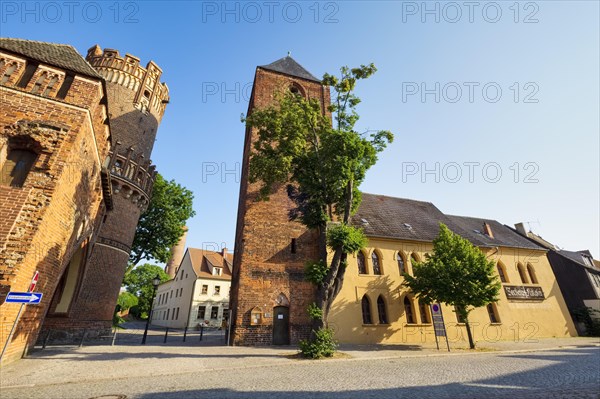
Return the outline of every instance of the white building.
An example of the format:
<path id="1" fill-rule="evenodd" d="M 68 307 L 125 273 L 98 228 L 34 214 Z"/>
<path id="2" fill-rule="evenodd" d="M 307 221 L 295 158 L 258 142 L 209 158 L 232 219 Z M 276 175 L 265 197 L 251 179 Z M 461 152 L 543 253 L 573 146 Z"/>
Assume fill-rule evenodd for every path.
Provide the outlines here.
<path id="1" fill-rule="evenodd" d="M 153 307 L 152 320 L 152 325 L 174 328 L 196 328 L 202 325 L 220 327 L 228 317 L 229 305 L 229 297 L 231 282 L 233 260 L 232 255 L 227 253 L 227 249 L 217 252 L 192 248 L 188 248 L 173 278 L 158 287 Z"/>

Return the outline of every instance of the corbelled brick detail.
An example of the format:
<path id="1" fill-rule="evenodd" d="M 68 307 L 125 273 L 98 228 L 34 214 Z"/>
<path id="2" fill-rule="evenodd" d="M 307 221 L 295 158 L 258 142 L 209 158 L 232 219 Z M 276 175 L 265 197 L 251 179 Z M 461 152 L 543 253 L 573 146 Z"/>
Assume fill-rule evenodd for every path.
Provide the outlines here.
<path id="1" fill-rule="evenodd" d="M 244 151 L 242 178 L 239 201 L 231 298 L 231 307 L 233 311 L 232 340 L 235 345 L 272 345 L 273 325 L 273 308 L 279 305 L 278 299 L 282 293 L 289 301 L 290 342 L 294 344 L 308 337 L 310 330 L 310 320 L 307 314 L 307 306 L 313 302 L 315 293 L 313 285 L 304 279 L 305 261 L 318 258 L 317 233 L 307 230 L 301 223 L 289 221 L 288 212 L 294 205 L 287 195 L 285 186 L 279 187 L 267 202 L 256 202 L 259 185 L 248 183 L 248 168 L 251 145 L 256 139 L 255 131 L 247 128 Z M 301 88 L 302 93 L 321 102 L 324 114 L 330 101 L 329 89 L 316 82 L 258 68 L 256 72 L 252 95 L 248 113 L 255 109 L 273 105 L 276 92 L 289 89 L 293 85 Z M 250 315 L 253 308 L 260 308 L 263 315 L 263 325 L 251 325 Z M 296 238 L 296 253 L 291 253 L 291 240 Z"/>

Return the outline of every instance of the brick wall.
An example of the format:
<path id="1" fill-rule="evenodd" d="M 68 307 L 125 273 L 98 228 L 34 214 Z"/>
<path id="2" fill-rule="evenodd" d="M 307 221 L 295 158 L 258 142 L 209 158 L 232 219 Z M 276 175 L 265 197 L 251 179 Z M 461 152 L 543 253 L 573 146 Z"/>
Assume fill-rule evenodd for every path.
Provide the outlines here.
<path id="1" fill-rule="evenodd" d="M 314 298 L 314 286 L 304 280 L 304 267 L 307 260 L 318 259 L 317 234 L 308 230 L 298 222 L 289 222 L 288 212 L 294 205 L 287 195 L 284 187 L 279 187 L 268 202 L 255 202 L 259 184 L 248 184 L 248 162 L 251 143 L 256 139 L 253 131 L 247 129 L 245 144 L 236 236 L 231 303 L 233 314 L 232 336 L 234 345 L 270 345 L 272 341 L 273 308 L 278 305 L 277 301 L 280 294 L 284 294 L 289 301 L 290 325 L 290 342 L 294 344 L 307 337 L 310 331 L 310 322 L 306 309 Z M 323 113 L 330 100 L 329 91 L 318 83 L 265 70 L 259 68 L 256 73 L 249 113 L 255 108 L 260 108 L 273 104 L 275 93 L 280 90 L 287 90 L 293 83 L 300 86 L 309 97 L 319 99 L 323 105 Z M 250 313 L 254 307 L 260 308 L 263 314 L 263 325 L 253 326 L 250 322 Z M 295 254 L 291 253 L 291 239 L 296 239 L 297 250 Z"/>
<path id="2" fill-rule="evenodd" d="M 26 291 L 35 270 L 41 273 L 36 291 L 43 294 L 42 303 L 26 306 L 2 362 L 7 362 L 20 358 L 36 340 L 41 324 L 60 278 L 74 251 L 85 241 L 93 237 L 93 227 L 103 212 L 100 167 L 109 150 L 109 133 L 102 116 L 106 112 L 101 104 L 103 92 L 101 82 L 79 77 L 73 82 L 78 92 L 63 100 L 54 99 L 52 90 L 47 96 L 29 94 L 30 85 L 21 90 L 12 87 L 17 78 L 12 77 L 4 86 L 0 86 L 0 148 L 5 148 L 16 140 L 39 154 L 22 188 L 0 186 L 0 214 L 7 216 L 0 225 L 0 283 L 4 296 L 7 291 Z M 4 297 L 0 297 L 0 345 L 4 346 L 20 305 L 4 303 Z"/>

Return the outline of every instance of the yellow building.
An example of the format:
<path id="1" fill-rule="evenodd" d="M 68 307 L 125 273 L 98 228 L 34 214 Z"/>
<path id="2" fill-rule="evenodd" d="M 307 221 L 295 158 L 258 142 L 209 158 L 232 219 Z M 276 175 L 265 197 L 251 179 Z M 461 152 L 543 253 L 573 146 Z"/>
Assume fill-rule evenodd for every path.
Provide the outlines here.
<path id="1" fill-rule="evenodd" d="M 469 318 L 475 340 L 479 342 L 504 340 L 525 341 L 546 337 L 561 337 L 576 336 L 576 332 L 546 255 L 546 250 L 497 221 L 466 217 L 445 215 L 431 203 L 363 193 L 363 201 L 352 223 L 363 228 L 369 240 L 367 247 L 360 253 L 349 258 L 343 286 L 331 309 L 329 320 L 337 339 L 342 343 L 374 343 L 419 344 L 435 342 L 430 308 L 420 302 L 402 284 L 404 279 L 400 274 L 405 271 L 412 275 L 412 262 L 425 260 L 425 254 L 432 252 L 432 242 L 439 232 L 439 223 L 444 223 L 454 232 L 469 240 L 495 261 L 502 286 L 498 302 L 472 311 Z M 464 346 L 467 341 L 466 328 L 457 318 L 453 308 L 443 305 L 442 311 L 450 345 Z"/>

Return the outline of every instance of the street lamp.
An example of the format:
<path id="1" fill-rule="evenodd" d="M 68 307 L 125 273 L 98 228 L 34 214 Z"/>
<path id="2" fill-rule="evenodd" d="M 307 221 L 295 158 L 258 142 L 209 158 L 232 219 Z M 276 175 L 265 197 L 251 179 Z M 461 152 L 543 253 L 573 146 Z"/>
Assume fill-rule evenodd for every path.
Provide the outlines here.
<path id="1" fill-rule="evenodd" d="M 150 321 L 152 314 L 153 303 L 156 295 L 157 288 L 161 281 L 159 274 L 152 281 L 152 283 L 154 288 L 151 302 L 151 306 L 149 312 L 146 324 L 144 333 L 143 335 L 142 344 L 146 344 L 146 340 Z"/>

